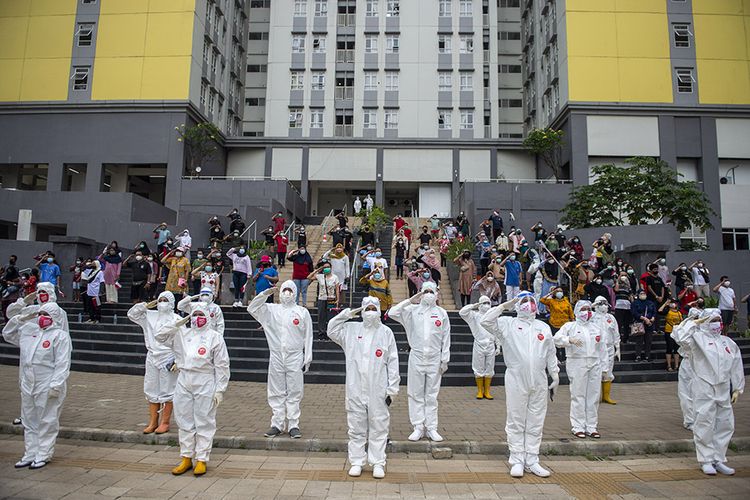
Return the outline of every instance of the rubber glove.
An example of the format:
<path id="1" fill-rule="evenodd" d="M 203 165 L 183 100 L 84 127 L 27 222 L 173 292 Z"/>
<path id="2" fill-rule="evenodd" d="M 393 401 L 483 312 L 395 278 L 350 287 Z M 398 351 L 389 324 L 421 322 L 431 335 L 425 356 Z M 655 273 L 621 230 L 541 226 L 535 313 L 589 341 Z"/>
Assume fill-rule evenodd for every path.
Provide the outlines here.
<path id="1" fill-rule="evenodd" d="M 445 373 L 448 369 L 448 363 L 441 363 L 440 369 L 441 373 L 441 375 Z"/>
<path id="2" fill-rule="evenodd" d="M 621 362 L 621 352 L 619 344 L 615 346 L 615 355 L 619 363 L 620 360 Z"/>
<path id="3" fill-rule="evenodd" d="M 735 404 L 739 398 L 740 392 L 739 390 L 736 390 L 732 392 L 731 399 L 731 404 Z"/>
<path id="4" fill-rule="evenodd" d="M 221 392 L 215 392 L 213 398 L 213 403 L 215 409 L 217 407 L 222 403 L 223 399 L 223 393 Z"/>
<path id="5" fill-rule="evenodd" d="M 551 396 L 553 399 L 556 394 L 557 390 L 560 381 L 559 378 L 559 374 L 555 373 L 551 375 L 552 381 L 549 386 L 548 388 L 551 392 Z"/>
<path id="6" fill-rule="evenodd" d="M 581 347 L 583 346 L 583 342 L 581 339 L 575 338 L 574 339 L 570 339 L 569 342 L 570 344 L 580 348 Z"/>
<path id="7" fill-rule="evenodd" d="M 58 386 L 54 387 L 50 387 L 49 391 L 48 392 L 48 398 L 57 398 L 60 396 L 61 392 L 61 388 Z"/>

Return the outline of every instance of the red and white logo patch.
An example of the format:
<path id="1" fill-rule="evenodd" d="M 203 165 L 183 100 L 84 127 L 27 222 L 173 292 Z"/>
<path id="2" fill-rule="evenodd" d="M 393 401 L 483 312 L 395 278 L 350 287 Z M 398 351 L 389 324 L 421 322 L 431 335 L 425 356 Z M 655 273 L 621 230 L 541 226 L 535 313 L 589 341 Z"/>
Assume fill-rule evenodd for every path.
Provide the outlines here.
<path id="1" fill-rule="evenodd" d="M 51 344 L 49 340 L 44 340 L 42 344 L 42 347 L 46 349 L 50 347 Z"/>
<path id="2" fill-rule="evenodd" d="M 201 356 L 205 355 L 207 351 L 206 347 L 202 346 L 200 347 L 199 348 L 197 352 Z"/>
<path id="3" fill-rule="evenodd" d="M 612 321 L 609 317 L 607 320 L 607 323 L 611 324 L 612 322 Z"/>
<path id="4" fill-rule="evenodd" d="M 376 357 L 381 358 L 383 354 L 383 351 L 381 349 L 377 349 L 375 352 Z"/>
<path id="5" fill-rule="evenodd" d="M 595 339 L 597 343 L 600 342 L 601 336 L 597 335 L 595 338 Z"/>
<path id="6" fill-rule="evenodd" d="M 726 352 L 731 354 L 731 350 L 727 345 L 725 348 Z"/>
<path id="7" fill-rule="evenodd" d="M 212 318 L 214 318 L 215 314 L 213 313 L 211 313 L 210 316 Z"/>
<path id="8" fill-rule="evenodd" d="M 537 336 L 537 337 L 539 341 L 543 341 L 545 337 L 544 334 L 540 333 Z"/>
<path id="9" fill-rule="evenodd" d="M 443 324 L 442 323 L 440 320 L 436 320 L 435 323 L 436 326 L 439 327 Z"/>
<path id="10" fill-rule="evenodd" d="M 293 320 L 293 324 L 296 326 L 299 325 L 300 322 L 298 318 L 294 318 Z"/>

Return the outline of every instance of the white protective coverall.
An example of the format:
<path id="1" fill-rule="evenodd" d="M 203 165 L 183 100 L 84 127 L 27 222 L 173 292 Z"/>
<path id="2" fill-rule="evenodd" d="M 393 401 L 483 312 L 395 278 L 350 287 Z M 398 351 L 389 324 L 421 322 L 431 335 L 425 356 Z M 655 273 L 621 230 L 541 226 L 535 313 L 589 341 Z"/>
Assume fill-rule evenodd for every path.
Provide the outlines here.
<path id="1" fill-rule="evenodd" d="M 200 290 L 200 296 L 199 301 L 208 305 L 208 317 L 212 328 L 218 331 L 221 336 L 224 337 L 225 323 L 223 313 L 220 306 L 214 303 L 213 290 L 209 287 L 205 287 Z M 196 303 L 189 295 L 182 298 L 177 305 L 177 309 L 189 315 L 192 311 L 192 305 Z"/>
<path id="2" fill-rule="evenodd" d="M 438 421 L 438 397 L 443 373 L 447 370 L 450 357 L 450 326 L 448 314 L 443 308 L 436 305 L 436 293 L 423 295 L 419 304 L 412 304 L 411 299 L 407 299 L 392 307 L 388 313 L 391 318 L 404 326 L 410 348 L 408 365 L 407 386 L 409 415 L 412 426 L 416 429 L 425 429 L 429 431 L 437 431 Z M 436 285 L 432 282 L 424 282 L 421 290 L 431 289 L 436 292 Z"/>
<path id="3" fill-rule="evenodd" d="M 37 284 L 37 304 L 27 305 L 22 297 L 18 299 L 7 307 L 7 315 L 9 319 L 19 314 L 28 318 L 33 314 L 37 313 L 41 305 L 48 303 L 53 304 L 58 307 L 55 287 L 52 283 L 46 282 L 42 282 Z M 69 333 L 69 325 L 67 315 L 64 310 L 60 308 L 63 314 L 62 319 L 62 328 Z M 36 316 L 29 321 L 36 322 Z M 45 300 L 46 293 L 46 302 Z"/>
<path id="4" fill-rule="evenodd" d="M 148 310 L 145 303 L 139 303 L 132 306 L 127 313 L 128 319 L 135 323 L 142 328 L 144 335 L 144 340 L 147 352 L 144 381 L 144 393 L 149 403 L 164 403 L 172 401 L 178 374 L 169 370 L 166 366 L 174 357 L 171 348 L 159 342 L 155 338 L 156 333 L 165 325 L 173 324 L 181 319 L 179 315 L 174 313 L 174 295 L 167 290 L 159 294 L 158 299 L 166 298 L 168 302 L 157 302 L 157 310 Z"/>
<path id="5" fill-rule="evenodd" d="M 679 347 L 678 352 L 682 359 L 678 371 L 678 395 L 683 416 L 683 425 L 686 429 L 691 430 L 695 419 L 695 414 L 693 406 L 692 383 L 695 376 L 689 351 L 683 347 Z M 687 319 L 698 319 L 703 311 L 696 308 L 691 308 L 688 313 Z M 674 339 L 674 331 L 672 334 Z"/>
<path id="6" fill-rule="evenodd" d="M 390 328 L 382 324 L 380 318 L 380 304 L 378 299 L 373 297 L 364 297 L 362 304 L 363 308 L 374 304 L 376 311 L 362 311 L 363 322 L 349 322 L 357 316 L 348 307 L 330 320 L 327 335 L 344 350 L 346 359 L 346 405 L 349 440 L 348 447 L 349 462 L 354 466 L 377 465 L 385 466 L 386 460 L 385 452 L 389 429 L 390 417 L 389 409 L 385 401 L 387 396 L 393 397 L 398 393 L 400 380 L 398 350 L 393 333 Z"/>
<path id="7" fill-rule="evenodd" d="M 52 324 L 44 329 L 40 328 L 34 312 L 35 320 L 31 322 L 24 314 L 16 315 L 10 319 L 3 329 L 4 340 L 20 347 L 19 372 L 19 384 L 21 392 L 21 416 L 24 429 L 25 452 L 21 462 L 48 462 L 54 454 L 54 447 L 59 428 L 59 416 L 66 394 L 66 385 L 71 363 L 71 340 L 69 334 L 63 327 L 65 313 L 57 304 L 49 302 L 37 308 L 37 312 L 44 312 L 52 318 Z"/>
<path id="8" fill-rule="evenodd" d="M 712 332 L 710 320 L 721 317 L 719 309 L 706 309 L 700 319 L 706 318 L 705 322 L 698 324 L 693 320 L 687 320 L 674 328 L 673 337 L 688 354 L 694 371 L 694 378 L 691 384 L 695 417 L 693 428 L 694 440 L 698 462 L 702 464 L 726 463 L 726 452 L 734 430 L 734 417 L 731 401 L 732 392 L 737 391 L 742 394 L 745 382 L 743 365 L 740 351 L 736 343 L 730 338 L 720 334 L 721 329 Z"/>
<path id="9" fill-rule="evenodd" d="M 209 321 L 202 327 L 197 326 L 195 312 L 201 310 L 208 319 L 209 309 L 204 303 L 193 304 L 193 314 L 189 325 L 179 326 L 175 323 L 164 325 L 155 336 L 156 341 L 168 347 L 173 351 L 179 371 L 173 400 L 175 420 L 179 428 L 180 453 L 182 457 L 208 462 L 216 427 L 216 395 L 220 400 L 227 388 L 230 375 L 230 363 L 226 345 L 222 336 L 211 326 Z"/>
<path id="10" fill-rule="evenodd" d="M 592 320 L 597 324 L 604 333 L 604 339 L 606 347 L 607 361 L 603 367 L 602 378 L 602 382 L 610 382 L 614 380 L 613 370 L 615 361 L 620 352 L 620 337 L 618 324 L 614 316 L 608 312 L 599 311 L 599 308 L 609 308 L 609 303 L 606 298 L 600 296 L 595 299 L 593 305 L 593 316 Z"/>
<path id="11" fill-rule="evenodd" d="M 517 317 L 501 316 L 509 303 L 499 305 L 491 309 L 481 318 L 480 323 L 487 331 L 494 335 L 497 345 L 501 346 L 506 367 L 505 378 L 506 406 L 506 432 L 510 454 L 509 461 L 511 465 L 522 464 L 528 467 L 538 463 L 538 456 L 541 443 L 549 393 L 546 370 L 552 378 L 555 388 L 559 380 L 557 358 L 550 327 L 545 323 L 536 319 L 536 300 L 530 292 L 520 292 L 518 300 L 528 296 L 533 305 L 533 311 L 522 310 L 520 300 L 515 303 Z"/>
<path id="12" fill-rule="evenodd" d="M 295 304 L 297 288 L 293 281 L 287 280 L 280 287 L 280 295 L 281 304 L 266 303 L 267 298 L 275 292 L 275 286 L 257 294 L 246 309 L 263 327 L 270 351 L 269 359 L 267 393 L 269 406 L 272 410 L 271 426 L 284 432 L 286 419 L 288 426 L 287 431 L 299 427 L 300 405 L 303 395 L 303 371 L 307 371 L 312 360 L 313 330 L 312 320 L 307 309 Z M 287 289 L 292 291 L 291 301 L 283 291 Z"/>
<path id="13" fill-rule="evenodd" d="M 598 411 L 601 395 L 601 382 L 608 365 L 605 333 L 596 322 L 592 320 L 593 312 L 581 311 L 583 306 L 591 306 L 591 302 L 584 300 L 579 300 L 576 304 L 574 310 L 576 320 L 564 324 L 554 337 L 555 345 L 559 347 L 565 347 L 567 360 L 566 368 L 570 382 L 571 403 L 570 412 L 570 419 L 573 434 L 581 432 L 588 434 L 597 433 L 598 419 Z M 575 340 L 583 343 L 580 347 L 570 342 Z"/>
<path id="14" fill-rule="evenodd" d="M 480 321 L 482 317 L 490 308 L 490 298 L 482 295 L 479 299 L 479 309 L 476 304 L 468 304 L 459 311 L 459 315 L 468 325 L 474 338 L 472 354 L 472 368 L 475 378 L 489 377 L 493 377 L 495 373 L 495 364 L 496 348 L 494 336 L 480 325 Z"/>

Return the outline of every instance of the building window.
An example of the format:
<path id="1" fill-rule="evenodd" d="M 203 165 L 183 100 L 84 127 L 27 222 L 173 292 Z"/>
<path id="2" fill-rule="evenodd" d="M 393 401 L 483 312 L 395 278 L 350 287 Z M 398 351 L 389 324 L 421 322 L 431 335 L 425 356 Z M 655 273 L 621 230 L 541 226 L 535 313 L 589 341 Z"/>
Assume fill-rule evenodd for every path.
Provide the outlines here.
<path id="1" fill-rule="evenodd" d="M 366 17 L 377 17 L 378 13 L 378 1 L 376 0 L 367 0 L 366 3 L 366 11 L 365 13 Z"/>
<path id="2" fill-rule="evenodd" d="M 253 64 L 247 66 L 247 72 L 250 73 L 263 73 L 267 72 L 267 65 L 265 64 Z"/>
<path id="3" fill-rule="evenodd" d="M 399 0 L 386 0 L 386 17 L 399 17 L 400 4 Z"/>
<path id="4" fill-rule="evenodd" d="M 678 93 L 692 93 L 695 80 L 693 76 L 693 68 L 676 68 L 677 88 Z"/>
<path id="5" fill-rule="evenodd" d="M 92 45 L 93 32 L 94 27 L 94 23 L 78 23 L 76 35 L 77 45 L 79 47 L 84 47 Z"/>
<path id="6" fill-rule="evenodd" d="M 250 97 L 245 99 L 245 104 L 248 106 L 265 106 L 266 100 L 265 98 L 259 97 Z"/>
<path id="7" fill-rule="evenodd" d="M 553 98 L 552 104 L 555 110 L 559 105 L 559 87 L 557 83 L 555 83 L 552 88 L 552 100 Z"/>
<path id="8" fill-rule="evenodd" d="M 520 32 L 516 31 L 501 31 L 500 30 L 499 35 L 500 40 L 520 40 Z"/>
<path id="9" fill-rule="evenodd" d="M 503 108 L 518 108 L 522 107 L 522 99 L 500 99 L 500 107 Z"/>
<path id="10" fill-rule="evenodd" d="M 325 72 L 312 72 L 312 90 L 324 90 L 325 86 Z"/>
<path id="11" fill-rule="evenodd" d="M 507 64 L 502 64 L 498 66 L 500 74 L 501 73 L 516 74 L 520 74 L 521 72 L 521 65 Z"/>
<path id="12" fill-rule="evenodd" d="M 203 50 L 203 59 L 206 64 L 208 64 L 209 60 L 210 48 L 210 44 L 206 41 L 204 41 Z"/>
<path id="13" fill-rule="evenodd" d="M 451 0 L 439 0 L 439 11 L 438 13 L 439 17 L 451 17 L 452 13 L 452 4 Z"/>
<path id="14" fill-rule="evenodd" d="M 448 72 L 440 72 L 438 77 L 439 79 L 439 91 L 445 91 L 449 92 L 452 91 L 452 73 Z"/>
<path id="15" fill-rule="evenodd" d="M 295 0 L 294 5 L 294 16 L 297 17 L 302 17 L 306 16 L 306 12 L 307 4 L 306 0 Z"/>
<path id="16" fill-rule="evenodd" d="M 292 53 L 305 53 L 305 35 L 298 35 L 293 37 L 292 42 Z"/>
<path id="17" fill-rule="evenodd" d="M 461 72 L 460 75 L 460 91 L 473 91 L 473 74 L 468 72 Z"/>
<path id="18" fill-rule="evenodd" d="M 201 81 L 200 94 L 200 104 L 205 107 L 206 103 L 207 85 L 205 81 Z"/>
<path id="19" fill-rule="evenodd" d="M 206 26 L 206 31 L 211 31 L 213 20 L 214 10 L 211 5 L 210 2 L 207 6 L 206 13 L 206 20 L 205 24 Z"/>
<path id="20" fill-rule="evenodd" d="M 398 129 L 399 114 L 398 110 L 386 110 L 384 114 L 384 129 Z"/>
<path id="21" fill-rule="evenodd" d="M 452 126 L 452 114 L 451 110 L 438 110 L 438 129 L 443 130 L 451 130 Z"/>
<path id="22" fill-rule="evenodd" d="M 387 71 L 385 74 L 385 91 L 399 91 L 399 73 L 394 71 Z"/>
<path id="23" fill-rule="evenodd" d="M 325 35 L 319 35 L 314 37 L 312 41 L 313 53 L 326 53 L 326 45 L 327 40 Z"/>
<path id="24" fill-rule="evenodd" d="M 303 90 L 304 86 L 304 71 L 293 71 L 291 74 L 291 90 Z"/>
<path id="25" fill-rule="evenodd" d="M 214 51 L 212 53 L 210 70 L 212 74 L 216 74 L 218 57 L 218 52 Z"/>
<path id="26" fill-rule="evenodd" d="M 250 7 L 253 8 L 270 8 L 270 6 L 271 0 L 252 0 L 250 3 Z"/>
<path id="27" fill-rule="evenodd" d="M 323 109 L 311 109 L 311 115 L 310 129 L 323 129 Z"/>
<path id="28" fill-rule="evenodd" d="M 473 0 L 460 0 L 459 5 L 459 17 L 473 17 Z"/>
<path id="29" fill-rule="evenodd" d="M 474 52 L 474 43 L 473 36 L 469 35 L 461 35 L 460 38 L 460 53 L 465 54 L 470 54 Z"/>
<path id="30" fill-rule="evenodd" d="M 365 72 L 364 77 L 364 91 L 376 91 L 378 82 L 377 81 L 377 76 L 378 76 L 376 72 Z"/>
<path id="31" fill-rule="evenodd" d="M 365 110 L 363 114 L 363 129 L 377 129 L 377 110 Z"/>
<path id="32" fill-rule="evenodd" d="M 303 121 L 303 110 L 300 108 L 289 108 L 289 128 L 301 128 Z"/>
<path id="33" fill-rule="evenodd" d="M 673 36 L 674 46 L 678 48 L 690 48 L 690 38 L 693 34 L 690 30 L 690 23 L 674 23 L 672 26 L 673 32 Z"/>
<path id="34" fill-rule="evenodd" d="M 438 52 L 441 54 L 452 54 L 452 35 L 438 35 Z"/>
<path id="35" fill-rule="evenodd" d="M 267 32 L 250 32 L 249 35 L 249 40 L 269 40 L 269 33 Z"/>
<path id="36" fill-rule="evenodd" d="M 386 53 L 397 54 L 399 53 L 399 35 L 386 35 Z"/>
<path id="37" fill-rule="evenodd" d="M 90 67 L 74 67 L 74 72 L 72 77 L 73 81 L 73 90 L 78 91 L 84 91 L 88 89 Z"/>
<path id="38" fill-rule="evenodd" d="M 328 0 L 315 0 L 314 9 L 314 17 L 326 17 L 328 13 Z"/>
<path id="39" fill-rule="evenodd" d="M 215 92 L 212 88 L 209 92 L 208 107 L 208 112 L 209 114 L 213 114 L 216 98 L 216 94 Z"/>
<path id="40" fill-rule="evenodd" d="M 81 3 L 85 5 L 94 4 L 98 3 L 97 2 L 97 0 L 82 0 Z"/>
<path id="41" fill-rule="evenodd" d="M 474 128 L 474 110 L 461 110 L 461 124 L 460 128 L 464 130 L 470 130 Z"/>
<path id="42" fill-rule="evenodd" d="M 520 7 L 520 0 L 499 0 L 499 7 L 502 8 L 516 8 Z"/>
<path id="43" fill-rule="evenodd" d="M 723 250 L 746 250 L 750 249 L 750 230 L 747 228 L 722 228 L 723 246 Z"/>
<path id="44" fill-rule="evenodd" d="M 378 36 L 376 35 L 366 35 L 365 38 L 365 50 L 364 48 L 365 53 L 376 54 L 377 50 Z"/>

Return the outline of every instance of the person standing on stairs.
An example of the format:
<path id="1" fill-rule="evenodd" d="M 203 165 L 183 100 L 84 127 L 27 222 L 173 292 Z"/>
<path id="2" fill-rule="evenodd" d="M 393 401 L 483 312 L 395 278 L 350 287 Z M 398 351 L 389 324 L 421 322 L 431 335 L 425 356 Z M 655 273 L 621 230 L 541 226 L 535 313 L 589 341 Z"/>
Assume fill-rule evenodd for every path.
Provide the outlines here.
<path id="1" fill-rule="evenodd" d="M 399 237 L 394 240 L 393 249 L 395 253 L 394 261 L 394 265 L 396 272 L 396 279 L 404 280 L 404 267 L 406 255 L 408 248 L 407 244 L 405 242 L 403 237 Z"/>
<path id="2" fill-rule="evenodd" d="M 347 285 L 349 280 L 350 270 L 350 264 L 349 255 L 345 252 L 343 244 L 339 243 L 331 250 L 324 252 L 323 259 L 327 259 L 330 261 L 332 269 L 332 273 L 336 276 L 342 290 L 346 290 L 348 289 Z"/>
<path id="3" fill-rule="evenodd" d="M 621 359 L 619 326 L 614 316 L 609 313 L 609 303 L 606 298 L 600 296 L 595 299 L 593 304 L 594 310 L 593 321 L 597 323 L 603 332 L 606 345 L 607 361 L 602 373 L 602 395 L 601 402 L 613 405 L 618 403 L 610 397 L 612 383 L 614 377 L 613 370 L 616 357 L 619 362 Z"/>
<path id="4" fill-rule="evenodd" d="M 359 283 L 367 286 L 368 294 L 369 297 L 377 298 L 379 302 L 381 310 L 381 316 L 383 319 L 387 310 L 391 307 L 393 300 L 388 280 L 385 275 L 383 268 L 376 266 L 372 272 L 360 278 Z"/>
<path id="5" fill-rule="evenodd" d="M 316 279 L 318 286 L 317 311 L 318 313 L 318 340 L 327 340 L 327 327 L 329 319 L 331 316 L 330 311 L 337 308 L 340 301 L 340 282 L 337 276 L 333 273 L 330 261 L 322 261 L 324 262 L 307 276 L 309 280 Z"/>
<path id="6" fill-rule="evenodd" d="M 177 377 L 175 358 L 170 348 L 154 339 L 157 331 L 163 326 L 177 322 L 182 318 L 174 312 L 175 306 L 175 299 L 171 292 L 166 291 L 159 294 L 158 300 L 147 303 L 137 303 L 128 310 L 127 315 L 129 320 L 141 327 L 147 352 L 145 365 L 144 388 L 144 393 L 149 406 L 149 423 L 143 430 L 144 434 L 156 433 L 160 435 L 169 431 L 171 414 L 173 409 L 173 399 Z M 161 422 L 158 421 L 161 413 Z"/>
<path id="7" fill-rule="evenodd" d="M 279 232 L 275 235 L 276 251 L 277 259 L 279 268 L 285 268 L 285 259 L 288 249 L 288 237 L 283 232 Z"/>
<path id="8" fill-rule="evenodd" d="M 472 354 L 472 367 L 477 387 L 476 399 L 494 399 L 490 392 L 491 381 L 495 373 L 495 357 L 500 354 L 500 350 L 496 348 L 494 337 L 480 323 L 480 319 L 491 309 L 490 299 L 484 295 L 479 298 L 478 303 L 464 306 L 459 312 L 460 317 L 468 324 L 474 338 Z"/>
<path id="9" fill-rule="evenodd" d="M 470 299 L 473 285 L 477 274 L 475 265 L 472 256 L 471 251 L 465 250 L 462 254 L 454 258 L 453 261 L 459 268 L 459 290 L 461 297 L 461 307 L 471 302 Z"/>
<path id="10" fill-rule="evenodd" d="M 293 281 L 287 280 L 279 287 L 272 287 L 258 294 L 248 305 L 247 310 L 262 326 L 268 343 L 269 351 L 268 380 L 268 403 L 272 410 L 271 427 L 265 434 L 266 437 L 275 437 L 281 434 L 287 429 L 291 438 L 300 438 L 302 434 L 299 428 L 300 405 L 303 395 L 303 373 L 307 372 L 312 361 L 313 337 L 313 325 L 308 309 L 295 304 L 296 286 Z M 280 304 L 267 303 L 267 297 L 272 297 L 276 289 L 280 289 Z"/>
<path id="11" fill-rule="evenodd" d="M 410 348 L 407 384 L 409 415 L 414 430 L 407 439 L 411 441 L 418 441 L 426 434 L 431 441 L 439 442 L 444 440 L 438 432 L 438 397 L 443 373 L 447 371 L 450 358 L 450 321 L 447 313 L 443 308 L 436 305 L 437 297 L 437 288 L 435 283 L 423 283 L 420 293 L 393 306 L 389 311 L 389 316 L 404 326 Z"/>
<path id="12" fill-rule="evenodd" d="M 308 253 L 305 245 L 300 245 L 297 249 L 290 251 L 287 256 L 287 260 L 292 263 L 293 267 L 292 275 L 292 279 L 297 287 L 296 301 L 297 305 L 307 307 L 307 291 L 310 281 L 307 276 L 314 271 L 314 266 L 312 258 Z"/>
<path id="13" fill-rule="evenodd" d="M 234 289 L 234 301 L 231 307 L 242 307 L 244 295 L 243 289 L 247 283 L 248 277 L 252 275 L 252 262 L 243 246 L 238 248 L 230 248 L 226 254 L 230 259 L 232 263 L 232 277 Z"/>

